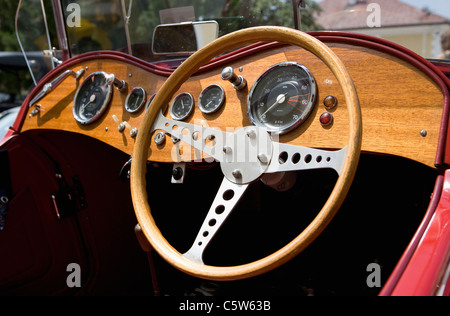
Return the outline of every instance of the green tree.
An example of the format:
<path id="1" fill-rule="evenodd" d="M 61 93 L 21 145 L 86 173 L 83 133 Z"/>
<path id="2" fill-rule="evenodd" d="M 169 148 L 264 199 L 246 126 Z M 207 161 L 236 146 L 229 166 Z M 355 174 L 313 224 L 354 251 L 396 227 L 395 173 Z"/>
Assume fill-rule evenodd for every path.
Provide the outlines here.
<path id="1" fill-rule="evenodd" d="M 25 25 L 21 25 L 22 29 L 21 39 L 27 51 L 39 50 L 43 49 L 37 44 L 40 41 L 46 42 L 45 36 L 46 32 L 41 27 L 43 24 L 40 1 L 36 0 L 24 0 L 21 9 L 21 22 L 25 21 Z M 32 83 L 31 77 L 27 69 L 18 69 L 7 64 L 7 60 L 3 60 L 0 70 L 0 93 L 4 93 L 3 98 L 9 94 L 9 102 L 15 103 L 23 100 Z M 18 42 L 15 27 L 15 22 L 16 12 L 19 4 L 19 0 L 0 0 L 0 52 L 20 52 L 20 46 Z M 52 38 L 56 39 L 55 32 L 55 24 L 52 13 L 51 1 L 44 1 L 44 3 L 47 14 L 49 26 Z"/>
<path id="2" fill-rule="evenodd" d="M 265 25 L 276 25 L 290 27 L 294 27 L 294 15 L 291 0 L 226 0 L 222 13 L 225 16 L 240 15 L 248 18 L 248 26 Z M 302 29 L 305 31 L 319 30 L 320 26 L 315 22 L 314 15 L 322 10 L 316 2 L 310 0 L 306 0 L 306 8 L 301 10 L 302 22 Z"/>
<path id="3" fill-rule="evenodd" d="M 322 12 L 322 9 L 319 4 L 312 0 L 306 0 L 306 8 L 303 10 L 301 10 L 302 26 L 302 30 L 306 32 L 309 31 L 316 31 L 321 30 L 324 28 L 316 22 L 315 16 Z"/>
<path id="4" fill-rule="evenodd" d="M 15 33 L 14 19 L 15 19 L 16 12 L 19 1 L 17 0 L 0 0 L 0 8 L 1 6 L 0 15 L 0 51 L 18 51 L 19 47 Z"/>

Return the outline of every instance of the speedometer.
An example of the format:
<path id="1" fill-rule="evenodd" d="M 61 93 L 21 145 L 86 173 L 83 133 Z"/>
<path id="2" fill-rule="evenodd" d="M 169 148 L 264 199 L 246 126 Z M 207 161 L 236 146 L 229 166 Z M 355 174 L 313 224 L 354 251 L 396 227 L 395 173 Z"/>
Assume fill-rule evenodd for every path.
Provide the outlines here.
<path id="1" fill-rule="evenodd" d="M 73 115 L 77 122 L 84 125 L 92 124 L 101 117 L 106 110 L 111 100 L 113 91 L 111 85 L 108 81 L 108 77 L 106 73 L 102 72 L 95 72 L 87 77 L 85 81 L 81 85 L 75 96 L 73 104 Z"/>
<path id="2" fill-rule="evenodd" d="M 317 88 L 315 80 L 310 71 L 302 65 L 292 62 L 285 62 L 273 66 L 260 76 L 251 89 L 248 100 L 248 114 L 253 124 L 260 127 L 265 127 L 270 132 L 276 134 L 284 134 L 300 126 L 309 116 L 314 108 L 316 102 Z"/>

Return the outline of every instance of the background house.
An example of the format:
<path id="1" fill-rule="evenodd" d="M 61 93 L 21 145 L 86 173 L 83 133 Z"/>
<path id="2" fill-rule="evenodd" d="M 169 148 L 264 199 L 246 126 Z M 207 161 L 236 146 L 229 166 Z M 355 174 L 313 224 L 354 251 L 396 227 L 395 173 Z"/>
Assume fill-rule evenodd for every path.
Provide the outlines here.
<path id="1" fill-rule="evenodd" d="M 427 10 L 417 8 L 397 0 L 324 0 L 319 3 L 323 11 L 316 17 L 317 21 L 325 30 L 346 31 L 356 32 L 380 37 L 399 44 L 408 48 L 422 56 L 428 58 L 436 58 L 442 52 L 441 43 L 441 37 L 446 31 L 450 30 L 450 20 L 444 17 L 432 13 Z"/>

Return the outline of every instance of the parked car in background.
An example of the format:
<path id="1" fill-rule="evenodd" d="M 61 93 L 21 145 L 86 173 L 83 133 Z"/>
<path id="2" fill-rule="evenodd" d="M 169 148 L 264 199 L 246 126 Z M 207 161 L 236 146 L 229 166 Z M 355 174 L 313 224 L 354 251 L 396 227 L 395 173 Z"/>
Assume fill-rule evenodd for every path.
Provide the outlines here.
<path id="1" fill-rule="evenodd" d="M 21 107 L 17 106 L 4 111 L 0 112 L 0 139 L 2 139 L 6 134 L 8 130 L 14 123 Z"/>
<path id="2" fill-rule="evenodd" d="M 26 61 L 22 53 L 10 52 L 0 52 L 0 112 L 10 108 L 22 105 L 23 102 L 26 96 L 26 92 L 21 91 L 22 81 L 29 76 L 29 71 L 26 64 Z M 31 83 L 29 87 L 31 89 Z"/>

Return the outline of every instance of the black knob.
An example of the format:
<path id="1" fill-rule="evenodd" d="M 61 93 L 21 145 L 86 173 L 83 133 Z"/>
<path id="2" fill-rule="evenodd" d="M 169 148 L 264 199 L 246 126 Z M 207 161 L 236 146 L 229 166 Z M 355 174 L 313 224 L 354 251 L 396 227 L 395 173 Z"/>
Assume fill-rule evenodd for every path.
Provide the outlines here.
<path id="1" fill-rule="evenodd" d="M 179 180 L 183 177 L 183 169 L 179 167 L 174 169 L 173 168 L 172 175 L 174 179 L 174 180 L 178 181 Z"/>

